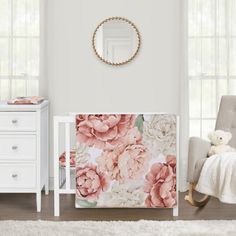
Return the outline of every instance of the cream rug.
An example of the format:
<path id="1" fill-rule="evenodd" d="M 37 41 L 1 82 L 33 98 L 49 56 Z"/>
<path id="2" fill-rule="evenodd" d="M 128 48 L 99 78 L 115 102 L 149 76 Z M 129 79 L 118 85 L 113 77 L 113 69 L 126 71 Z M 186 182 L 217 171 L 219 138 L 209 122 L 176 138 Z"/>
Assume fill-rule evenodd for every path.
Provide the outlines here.
<path id="1" fill-rule="evenodd" d="M 123 221 L 113 221 L 109 222 L 105 221 L 83 221 L 65 222 L 37 221 L 0 221 L 0 236 L 32 236 L 36 235 L 49 236 L 227 236 L 236 236 L 236 221 L 146 221 L 142 220 L 140 221 L 125 222 Z"/>

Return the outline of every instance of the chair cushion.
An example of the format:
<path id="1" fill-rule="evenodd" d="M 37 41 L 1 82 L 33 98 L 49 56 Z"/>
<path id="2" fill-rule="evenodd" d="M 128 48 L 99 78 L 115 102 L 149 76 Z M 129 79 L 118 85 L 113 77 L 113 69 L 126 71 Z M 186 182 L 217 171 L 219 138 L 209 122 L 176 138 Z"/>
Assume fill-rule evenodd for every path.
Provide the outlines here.
<path id="1" fill-rule="evenodd" d="M 199 179 L 202 168 L 204 164 L 207 159 L 208 158 L 201 158 L 203 159 L 199 159 L 196 163 L 194 170 L 193 179 L 195 183 L 197 183 Z"/>
<path id="2" fill-rule="evenodd" d="M 211 145 L 210 142 L 207 141 L 200 138 L 195 137 L 191 137 L 189 141 L 189 151 L 188 170 L 188 182 L 195 182 L 195 180 L 197 177 L 197 180 L 200 173 L 197 172 L 196 176 L 194 178 L 195 168 L 197 168 L 197 170 L 200 168 L 201 170 L 201 164 L 200 166 L 198 169 L 199 164 L 196 165 L 196 163 L 200 160 L 205 159 L 207 158 L 207 154 L 209 150 Z"/>
<path id="3" fill-rule="evenodd" d="M 216 123 L 216 127 L 214 128 L 230 132 L 232 133 L 232 138 L 229 143 L 232 147 L 236 148 L 236 96 L 222 96 Z"/>

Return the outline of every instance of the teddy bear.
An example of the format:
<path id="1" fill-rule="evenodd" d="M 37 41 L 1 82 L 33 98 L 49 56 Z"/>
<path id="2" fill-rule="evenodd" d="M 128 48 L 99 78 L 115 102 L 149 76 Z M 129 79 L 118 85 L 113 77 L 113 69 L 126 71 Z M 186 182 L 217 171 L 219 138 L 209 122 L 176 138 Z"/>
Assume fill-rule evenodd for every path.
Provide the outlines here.
<path id="1" fill-rule="evenodd" d="M 210 148 L 209 153 L 208 151 L 208 156 L 213 156 L 211 155 L 218 154 L 228 152 L 233 152 L 236 150 L 227 144 L 231 139 L 232 138 L 232 134 L 230 132 L 226 132 L 222 130 L 215 130 L 217 131 L 210 132 L 208 136 L 209 140 L 210 140 L 212 145 Z"/>

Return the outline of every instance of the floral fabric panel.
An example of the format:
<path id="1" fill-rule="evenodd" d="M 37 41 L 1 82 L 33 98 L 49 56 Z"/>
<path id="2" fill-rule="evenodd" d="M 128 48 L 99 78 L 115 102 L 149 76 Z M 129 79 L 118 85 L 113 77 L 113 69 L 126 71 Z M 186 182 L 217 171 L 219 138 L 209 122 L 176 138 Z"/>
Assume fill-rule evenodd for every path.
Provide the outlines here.
<path id="1" fill-rule="evenodd" d="M 87 115 L 79 114 L 76 117 L 76 135 L 77 139 L 76 162 L 76 207 L 86 208 L 91 207 L 106 207 L 155 208 L 159 207 L 164 208 L 171 208 L 175 207 L 177 203 L 176 196 L 176 115 L 158 114 L 145 115 L 121 114 Z"/>

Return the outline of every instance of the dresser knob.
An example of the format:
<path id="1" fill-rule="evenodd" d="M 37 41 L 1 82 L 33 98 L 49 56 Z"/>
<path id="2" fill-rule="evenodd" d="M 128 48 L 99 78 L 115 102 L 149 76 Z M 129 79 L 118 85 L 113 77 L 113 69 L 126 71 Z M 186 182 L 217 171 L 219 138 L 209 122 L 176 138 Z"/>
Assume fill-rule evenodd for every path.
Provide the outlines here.
<path id="1" fill-rule="evenodd" d="M 16 124 L 18 121 L 15 119 L 13 119 L 12 122 L 12 124 Z"/>
<path id="2" fill-rule="evenodd" d="M 17 150 L 19 148 L 16 146 L 12 146 L 12 150 Z"/>
<path id="3" fill-rule="evenodd" d="M 17 178 L 18 176 L 18 174 L 12 174 L 12 178 Z"/>

